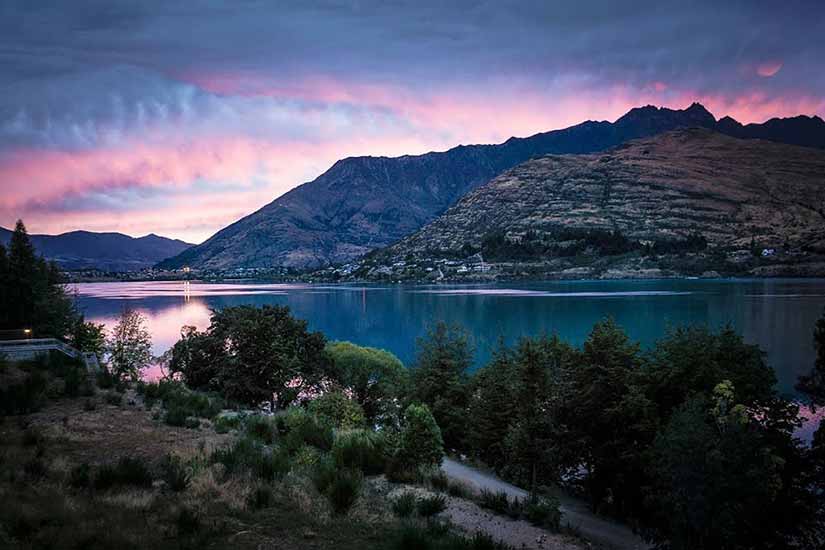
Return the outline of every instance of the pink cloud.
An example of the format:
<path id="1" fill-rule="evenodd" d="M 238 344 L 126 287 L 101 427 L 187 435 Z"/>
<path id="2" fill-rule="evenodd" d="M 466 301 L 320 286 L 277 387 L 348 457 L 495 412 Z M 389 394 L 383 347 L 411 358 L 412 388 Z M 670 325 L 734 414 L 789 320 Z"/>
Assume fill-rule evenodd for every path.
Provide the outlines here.
<path id="1" fill-rule="evenodd" d="M 758 65 L 756 69 L 757 74 L 762 77 L 772 77 L 780 71 L 783 65 L 784 64 L 780 61 L 773 60 L 775 61 L 768 61 Z"/>

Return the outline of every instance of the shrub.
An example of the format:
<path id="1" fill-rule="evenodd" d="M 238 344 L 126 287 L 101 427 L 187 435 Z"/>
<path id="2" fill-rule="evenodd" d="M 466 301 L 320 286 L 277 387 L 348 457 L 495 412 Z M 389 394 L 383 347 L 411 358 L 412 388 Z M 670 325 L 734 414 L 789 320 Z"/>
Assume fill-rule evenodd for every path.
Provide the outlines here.
<path id="1" fill-rule="evenodd" d="M 346 514 L 352 506 L 357 500 L 360 495 L 363 482 L 363 478 L 360 471 L 348 469 L 337 470 L 326 493 L 333 510 L 337 514 Z"/>
<path id="2" fill-rule="evenodd" d="M 316 462 L 311 473 L 311 478 L 317 490 L 321 493 L 325 493 L 332 483 L 338 470 L 337 466 L 332 458 L 328 456 L 325 456 Z"/>
<path id="3" fill-rule="evenodd" d="M 407 518 L 411 516 L 415 513 L 417 501 L 415 494 L 409 491 L 403 493 L 391 501 L 391 508 L 394 514 L 401 518 Z"/>
<path id="4" fill-rule="evenodd" d="M 37 428 L 30 426 L 24 430 L 22 438 L 22 442 L 23 446 L 29 447 L 43 444 L 44 440 L 43 436 Z"/>
<path id="5" fill-rule="evenodd" d="M 184 422 L 184 427 L 185 427 L 189 429 L 199 429 L 200 425 L 200 421 L 198 418 L 192 417 L 191 416 L 186 418 Z"/>
<path id="6" fill-rule="evenodd" d="M 116 377 L 111 374 L 108 370 L 104 368 L 96 374 L 96 381 L 99 388 L 104 389 L 110 389 L 114 388 L 117 382 Z"/>
<path id="7" fill-rule="evenodd" d="M 425 518 L 430 518 L 446 510 L 447 506 L 446 498 L 443 495 L 437 494 L 435 495 L 430 495 L 419 499 L 416 507 L 419 515 Z"/>
<path id="8" fill-rule="evenodd" d="M 436 490 L 442 492 L 446 492 L 448 488 L 449 484 L 449 480 L 445 473 L 441 470 L 436 470 L 438 471 L 433 472 L 429 479 L 431 486 Z"/>
<path id="9" fill-rule="evenodd" d="M 201 523 L 200 518 L 197 512 L 188 507 L 182 507 L 178 513 L 175 519 L 178 534 L 184 536 L 193 534 L 200 530 Z"/>
<path id="10" fill-rule="evenodd" d="M 76 489 L 88 488 L 91 483 L 91 476 L 92 472 L 89 464 L 85 462 L 75 467 L 70 471 L 68 482 L 69 486 Z"/>
<path id="11" fill-rule="evenodd" d="M 117 406 L 121 406 L 123 401 L 123 394 L 116 392 L 108 392 L 105 397 L 106 402 L 111 405 Z"/>
<path id="12" fill-rule="evenodd" d="M 309 403 L 309 412 L 313 414 L 326 423 L 340 429 L 354 429 L 363 427 L 365 424 L 365 417 L 363 409 L 357 402 L 349 398 L 341 391 L 332 391 L 323 394 Z"/>
<path id="13" fill-rule="evenodd" d="M 558 532 L 561 526 L 562 513 L 560 509 L 560 503 L 557 497 L 538 497 L 534 496 L 525 502 L 524 507 L 524 513 L 526 518 L 533 524 Z"/>
<path id="14" fill-rule="evenodd" d="M 454 480 L 450 480 L 448 484 L 447 493 L 451 496 L 465 499 L 470 497 L 472 493 L 472 489 L 465 483 L 461 481 Z"/>
<path id="15" fill-rule="evenodd" d="M 180 408 L 175 407 L 167 409 L 167 410 L 164 416 L 164 421 L 167 425 L 175 427 L 181 427 L 185 426 L 188 416 L 187 412 Z"/>
<path id="16" fill-rule="evenodd" d="M 482 489 L 479 498 L 479 505 L 484 508 L 488 509 L 500 514 L 506 514 L 510 506 L 508 497 L 505 491 L 494 492 L 486 489 Z"/>
<path id="17" fill-rule="evenodd" d="M 257 439 L 266 444 L 272 444 L 275 440 L 277 433 L 277 429 L 273 421 L 266 416 L 258 415 L 254 415 L 245 419 L 244 426 L 245 433 L 250 437 Z"/>
<path id="18" fill-rule="evenodd" d="M 216 432 L 220 434 L 227 433 L 232 430 L 237 429 L 242 425 L 242 417 L 238 414 L 233 414 L 232 416 L 221 414 L 219 414 L 213 418 L 213 426 Z"/>
<path id="19" fill-rule="evenodd" d="M 173 455 L 167 455 L 162 465 L 163 479 L 168 487 L 175 492 L 182 492 L 188 487 L 191 481 L 191 475 L 189 470 L 183 462 L 180 457 Z"/>
<path id="20" fill-rule="evenodd" d="M 36 456 L 24 463 L 24 473 L 29 477 L 36 480 L 43 478 L 47 475 L 47 469 L 44 462 L 40 456 Z"/>
<path id="21" fill-rule="evenodd" d="M 229 448 L 216 450 L 211 457 L 212 463 L 223 463 L 227 475 L 238 473 L 246 471 L 262 479 L 269 481 L 282 478 L 289 470 L 290 466 L 287 455 L 279 449 L 269 451 L 259 442 L 247 437 L 239 439 Z"/>
<path id="22" fill-rule="evenodd" d="M 96 410 L 97 406 L 96 402 L 90 399 L 86 399 L 84 402 L 83 406 L 83 410 L 87 412 L 90 412 Z"/>
<path id="23" fill-rule="evenodd" d="M 99 468 L 94 478 L 94 488 L 98 490 L 106 490 L 118 486 L 132 486 L 146 488 L 151 487 L 152 483 L 152 474 L 141 458 L 123 457 L 114 465 L 104 465 Z"/>
<path id="24" fill-rule="evenodd" d="M 440 465 L 444 452 L 443 442 L 440 430 L 427 406 L 412 404 L 405 410 L 404 423 L 400 438 L 400 443 L 395 456 L 409 466 L 420 466 L 427 467 Z"/>
<path id="25" fill-rule="evenodd" d="M 81 387 L 85 382 L 86 377 L 84 372 L 79 368 L 74 367 L 68 370 L 64 378 L 64 388 L 63 392 L 66 397 L 77 397 L 81 391 Z"/>
<path id="26" fill-rule="evenodd" d="M 341 431 L 336 434 L 332 450 L 333 457 L 340 468 L 353 468 L 358 469 L 367 475 L 375 475 L 384 471 L 386 464 L 386 442 L 382 434 L 364 429 Z"/>
<path id="27" fill-rule="evenodd" d="M 299 407 L 291 407 L 276 417 L 276 424 L 283 437 L 283 443 L 290 453 L 294 453 L 305 444 L 310 445 L 324 451 L 331 450 L 334 439 L 333 430 L 330 425 L 321 421 L 314 415 Z"/>
<path id="28" fill-rule="evenodd" d="M 5 388 L 0 388 L 0 415 L 27 414 L 39 410 L 44 402 L 47 385 L 47 380 L 43 373 L 39 371 L 34 371 L 21 382 L 9 385 Z"/>
<path id="29" fill-rule="evenodd" d="M 254 510 L 258 510 L 270 507 L 273 502 L 273 494 L 271 488 L 265 485 L 261 485 L 252 490 L 247 497 L 247 505 Z"/>

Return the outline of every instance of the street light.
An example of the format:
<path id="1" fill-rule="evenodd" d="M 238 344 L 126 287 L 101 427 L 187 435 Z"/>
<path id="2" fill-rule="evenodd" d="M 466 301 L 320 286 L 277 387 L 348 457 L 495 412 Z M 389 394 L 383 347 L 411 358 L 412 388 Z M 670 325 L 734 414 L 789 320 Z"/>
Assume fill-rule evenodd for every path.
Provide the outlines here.
<path id="1" fill-rule="evenodd" d="M 28 328 L 24 329 L 23 330 L 23 331 L 27 339 L 31 338 L 31 336 L 32 330 Z"/>

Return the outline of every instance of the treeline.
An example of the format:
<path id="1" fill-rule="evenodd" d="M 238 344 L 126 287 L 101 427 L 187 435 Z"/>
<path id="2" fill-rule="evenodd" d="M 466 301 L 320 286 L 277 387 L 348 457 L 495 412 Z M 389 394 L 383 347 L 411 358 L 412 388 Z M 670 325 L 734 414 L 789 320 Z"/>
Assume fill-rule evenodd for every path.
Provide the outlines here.
<path id="1" fill-rule="evenodd" d="M 461 249 L 460 256 L 467 257 L 480 252 L 487 261 L 523 261 L 554 257 L 572 257 L 588 253 L 600 256 L 612 256 L 625 254 L 636 251 L 646 255 L 681 254 L 706 250 L 708 242 L 702 234 L 693 233 L 682 239 L 658 239 L 648 243 L 632 240 L 617 230 L 566 228 L 560 228 L 543 235 L 531 229 L 519 238 L 508 237 L 504 231 L 498 231 L 486 234 L 482 239 L 480 248 L 467 244 Z"/>
<path id="2" fill-rule="evenodd" d="M 471 376 L 468 370 L 472 355 L 467 335 L 460 329 L 440 324 L 422 342 L 413 375 L 413 396 L 430 405 L 450 449 L 476 458 L 525 488 L 560 484 L 582 493 L 595 511 L 628 521 L 651 541 L 664 548 L 814 548 L 822 544 L 825 524 L 822 484 L 825 471 L 825 429 L 820 427 L 810 448 L 794 438 L 794 430 L 802 424 L 798 405 L 781 397 L 775 389 L 776 377 L 757 347 L 746 344 L 730 327 L 715 333 L 702 328 L 674 329 L 649 352 L 644 352 L 613 321 L 596 323 L 585 343 L 578 349 L 553 336 L 525 338 L 512 347 L 501 345 L 489 363 Z M 822 405 L 825 371 L 825 317 L 817 327 L 818 360 L 812 373 L 799 386 Z"/>
<path id="3" fill-rule="evenodd" d="M 315 416 L 349 428 L 371 426 L 387 440 L 387 473 L 394 479 L 414 477 L 417 466 L 439 462 L 441 448 L 473 458 L 535 494 L 558 484 L 585 496 L 595 511 L 625 520 L 662 548 L 806 548 L 821 543 L 825 521 L 821 483 L 825 469 L 825 439 L 821 427 L 809 448 L 793 437 L 801 421 L 798 405 L 777 394 L 775 376 L 757 346 L 748 345 L 730 327 L 715 333 L 699 327 L 672 330 L 649 351 L 644 351 L 610 319 L 596 324 L 582 347 L 574 347 L 554 336 L 524 338 L 511 347 L 501 344 L 489 363 L 472 374 L 473 350 L 465 331 L 439 322 L 418 342 L 417 358 L 409 371 L 390 353 L 343 343 L 328 343 L 321 333 L 308 332 L 305 322 L 293 318 L 286 307 L 239 306 L 214 313 L 210 327 L 202 333 L 189 328 L 167 357 L 170 371 L 192 388 L 216 392 L 248 405 L 271 400 L 281 409 L 306 405 Z M 819 360 L 801 388 L 823 405 L 825 318 L 818 329 Z M 412 416 L 420 426 L 435 426 L 425 429 L 408 429 Z"/>
<path id="4" fill-rule="evenodd" d="M 28 329 L 28 335 L 35 337 L 57 337 L 84 351 L 102 352 L 104 338 L 102 326 L 86 322 L 82 314 L 76 308 L 73 298 L 66 288 L 56 264 L 49 262 L 37 255 L 22 221 L 18 221 L 7 248 L 0 244 L 0 330 L 13 335 Z"/>

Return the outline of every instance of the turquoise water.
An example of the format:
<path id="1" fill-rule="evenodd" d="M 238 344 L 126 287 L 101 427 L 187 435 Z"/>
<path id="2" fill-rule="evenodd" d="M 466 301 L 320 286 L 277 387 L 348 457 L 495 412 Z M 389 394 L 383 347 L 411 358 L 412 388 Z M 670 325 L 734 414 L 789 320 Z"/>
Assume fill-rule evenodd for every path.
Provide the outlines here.
<path id="1" fill-rule="evenodd" d="M 446 286 L 354 285 L 211 284 L 176 282 L 103 283 L 77 285 L 80 306 L 90 319 L 110 325 L 125 305 L 141 310 L 147 317 L 156 355 L 166 350 L 178 339 L 182 325 L 208 326 L 210 309 L 242 304 L 286 304 L 313 329 L 323 331 L 330 339 L 341 339 L 390 350 L 408 364 L 414 357 L 415 341 L 433 321 L 441 319 L 463 325 L 472 336 L 478 365 L 486 360 L 500 335 L 509 343 L 521 336 L 553 331 L 574 344 L 583 342 L 594 322 L 610 315 L 633 337 L 647 347 L 663 335 L 667 327 L 696 323 L 716 328 L 730 323 L 750 342 L 760 345 L 777 374 L 780 390 L 791 395 L 796 377 L 813 366 L 812 326 L 825 307 L 825 279 L 758 280 L 565 281 Z"/>

